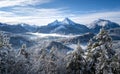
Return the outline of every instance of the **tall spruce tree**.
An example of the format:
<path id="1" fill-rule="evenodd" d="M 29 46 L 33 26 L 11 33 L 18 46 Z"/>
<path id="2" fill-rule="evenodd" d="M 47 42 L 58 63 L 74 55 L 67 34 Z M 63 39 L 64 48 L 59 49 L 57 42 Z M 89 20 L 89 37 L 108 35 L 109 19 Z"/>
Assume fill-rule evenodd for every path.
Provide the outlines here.
<path id="1" fill-rule="evenodd" d="M 52 47 L 50 51 L 50 58 L 48 64 L 49 62 L 49 74 L 58 74 L 57 71 L 58 73 L 57 68 L 58 68 L 57 61 L 58 61 L 57 50 L 55 47 Z"/>
<path id="2" fill-rule="evenodd" d="M 15 54 L 12 48 L 10 43 L 9 42 L 9 37 L 5 34 L 3 33 L 5 32 L 0 32 L 0 74 L 11 74 L 12 73 L 14 69 L 12 68 L 14 68 L 15 60 Z"/>
<path id="3" fill-rule="evenodd" d="M 27 48 L 26 49 L 26 44 L 23 44 L 22 47 L 21 47 L 16 55 L 16 61 L 14 71 L 15 69 L 14 74 L 27 74 L 27 73 L 29 70 L 31 66 L 30 59 L 30 54 L 29 56 L 30 53 L 26 50 Z"/>
<path id="4" fill-rule="evenodd" d="M 79 43 L 78 41 L 78 43 L 77 48 L 73 51 L 71 55 L 72 55 L 72 56 L 69 61 L 68 61 L 66 66 L 67 74 L 83 74 L 85 68 L 85 64 L 86 64 L 85 60 L 83 56 L 84 52 Z M 69 60 L 69 57 L 68 58 Z"/>
<path id="5" fill-rule="evenodd" d="M 107 74 L 112 73 L 110 74 L 114 73 L 112 72 L 112 68 L 110 64 L 111 64 L 111 59 L 115 54 L 115 50 L 113 50 L 112 45 L 112 40 L 110 36 L 109 36 L 107 31 L 102 28 L 98 34 L 92 39 L 91 39 L 89 44 L 88 45 L 87 58 L 86 56 L 87 63 L 87 67 L 88 73 L 93 74 Z"/>

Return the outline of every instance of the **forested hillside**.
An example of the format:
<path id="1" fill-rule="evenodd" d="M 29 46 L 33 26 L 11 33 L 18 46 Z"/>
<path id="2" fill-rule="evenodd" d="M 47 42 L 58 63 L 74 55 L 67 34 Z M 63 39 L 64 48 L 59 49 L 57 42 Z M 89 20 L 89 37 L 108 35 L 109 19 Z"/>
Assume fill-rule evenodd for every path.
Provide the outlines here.
<path id="1" fill-rule="evenodd" d="M 62 48 L 58 49 L 57 45 L 54 46 L 49 49 L 37 47 L 38 48 L 33 47 L 28 49 L 24 43 L 18 51 L 16 49 L 12 48 L 10 42 L 9 44 L 9 39 L 10 39 L 7 35 L 2 32 L 0 32 L 0 74 L 120 74 L 120 52 L 116 51 L 117 50 L 113 48 L 112 39 L 109 35 L 107 31 L 103 29 L 101 29 L 99 33 L 97 35 L 90 39 L 89 43 L 88 43 L 86 51 L 81 48 L 80 41 L 78 41 L 77 47 L 70 51 L 66 53 L 63 53 Z M 67 48 L 68 47 L 63 47 L 63 48 Z M 61 44 L 61 46 L 65 46 L 63 45 Z M 43 47 L 45 46 L 43 45 L 42 45 Z"/>

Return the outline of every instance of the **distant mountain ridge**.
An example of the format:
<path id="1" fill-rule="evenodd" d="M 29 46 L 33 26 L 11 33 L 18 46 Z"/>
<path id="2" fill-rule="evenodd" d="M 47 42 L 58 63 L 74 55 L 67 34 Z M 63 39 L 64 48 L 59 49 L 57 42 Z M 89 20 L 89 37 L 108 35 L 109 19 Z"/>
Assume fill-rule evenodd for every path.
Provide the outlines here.
<path id="1" fill-rule="evenodd" d="M 4 31 L 12 33 L 22 33 L 31 32 L 35 32 L 37 27 L 35 26 L 30 26 L 32 25 L 22 23 L 13 25 L 8 24 L 4 23 L 0 23 L 0 31 Z"/>
<path id="2" fill-rule="evenodd" d="M 88 32 L 97 33 L 98 33 L 101 28 L 104 28 L 108 30 L 111 29 L 116 28 L 120 28 L 120 25 L 114 22 L 112 22 L 108 20 L 100 19 L 96 20 L 89 24 L 85 25 L 76 23 L 70 19 L 68 18 L 66 18 L 62 21 L 60 21 L 56 20 L 52 22 L 47 25 L 43 26 L 34 26 L 27 24 L 23 23 L 15 24 L 17 25 L 12 25 L 4 23 L 0 23 L 0 30 L 3 31 L 14 33 L 22 33 L 31 32 L 46 33 L 47 35 L 47 33 L 51 34 L 49 33 L 65 34 L 83 34 Z"/>
<path id="3" fill-rule="evenodd" d="M 72 19 L 66 18 L 62 21 L 55 20 L 54 22 L 48 24 L 48 25 L 40 27 L 37 29 L 37 32 L 44 33 L 52 33 L 67 34 L 81 34 L 89 32 L 96 33 L 98 33 L 101 28 L 104 28 L 108 30 L 109 29 L 116 28 L 120 27 L 120 25 L 114 22 L 112 22 L 108 20 L 100 19 L 96 20 L 89 24 L 88 25 L 88 26 L 81 24 L 76 23 L 71 20 Z"/>
<path id="4" fill-rule="evenodd" d="M 26 29 L 19 25 L 11 25 L 3 23 L 0 23 L 0 30 L 3 31 L 14 33 L 21 33 L 28 32 Z"/>

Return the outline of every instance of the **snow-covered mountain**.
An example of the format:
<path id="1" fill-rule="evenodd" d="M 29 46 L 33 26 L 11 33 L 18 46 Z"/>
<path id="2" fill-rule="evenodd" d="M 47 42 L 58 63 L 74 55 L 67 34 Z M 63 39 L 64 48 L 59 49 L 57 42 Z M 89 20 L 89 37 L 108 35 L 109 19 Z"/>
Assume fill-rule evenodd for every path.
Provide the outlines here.
<path id="1" fill-rule="evenodd" d="M 19 23 L 21 24 L 16 24 L 21 26 L 22 26 L 22 27 L 30 32 L 35 32 L 38 26 L 34 25 L 30 25 L 25 23 Z"/>
<path id="2" fill-rule="evenodd" d="M 62 21 L 60 21 L 56 20 L 51 23 L 47 24 L 50 26 L 63 25 L 73 25 L 78 24 L 74 22 L 68 18 L 66 18 Z"/>
<path id="3" fill-rule="evenodd" d="M 11 25 L 3 23 L 0 23 L 0 31 L 4 31 L 14 33 L 24 33 L 29 31 L 27 30 L 20 25 Z"/>
<path id="4" fill-rule="evenodd" d="M 37 31 L 37 32 L 42 33 L 53 33 L 66 34 L 82 34 L 88 32 L 89 32 L 89 30 L 85 25 L 79 24 L 78 24 L 74 22 L 68 18 L 66 18 L 62 21 L 55 20 L 55 21 L 51 23 L 46 26 L 39 27 Z"/>
<path id="5" fill-rule="evenodd" d="M 74 22 L 68 18 L 65 18 L 61 23 L 65 25 L 73 25 L 78 24 Z"/>
<path id="6" fill-rule="evenodd" d="M 109 29 L 116 28 L 120 27 L 120 25 L 114 22 L 112 22 L 108 20 L 101 19 L 97 19 L 99 20 L 96 20 L 86 26 L 94 33 L 98 33 L 99 31 L 102 27 L 105 29 Z"/>
<path id="7" fill-rule="evenodd" d="M 4 23 L 0 23 L 0 31 L 4 31 L 12 33 L 20 33 L 33 32 L 35 31 L 37 27 L 26 24 L 20 23 L 22 24 L 15 24 L 13 25 Z"/>
<path id="8" fill-rule="evenodd" d="M 49 34 L 53 33 L 62 34 L 83 34 L 89 32 L 96 33 L 100 32 L 99 31 L 102 27 L 108 30 L 111 29 L 116 28 L 120 28 L 120 25 L 114 22 L 112 22 L 108 20 L 100 19 L 96 20 L 89 24 L 85 25 L 76 23 L 70 19 L 68 18 L 66 18 L 62 21 L 60 21 L 56 20 L 51 23 L 47 24 L 49 25 L 41 26 L 33 26 L 28 24 L 22 23 L 12 25 L 4 23 L 0 23 L 0 31 L 4 31 L 12 33 L 20 33 L 33 32 L 44 33 Z"/>

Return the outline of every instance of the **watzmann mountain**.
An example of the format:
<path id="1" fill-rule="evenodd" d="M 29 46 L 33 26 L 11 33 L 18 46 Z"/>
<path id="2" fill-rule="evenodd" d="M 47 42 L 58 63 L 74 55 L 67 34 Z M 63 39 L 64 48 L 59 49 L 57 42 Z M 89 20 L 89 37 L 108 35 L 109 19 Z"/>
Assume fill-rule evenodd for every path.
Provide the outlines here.
<path id="1" fill-rule="evenodd" d="M 66 18 L 62 21 L 55 20 L 55 21 L 51 23 L 46 26 L 39 27 L 37 31 L 40 33 L 53 33 L 66 34 L 82 34 L 88 32 L 89 32 L 89 30 L 85 25 L 79 24 L 74 22 L 68 18 Z"/>

